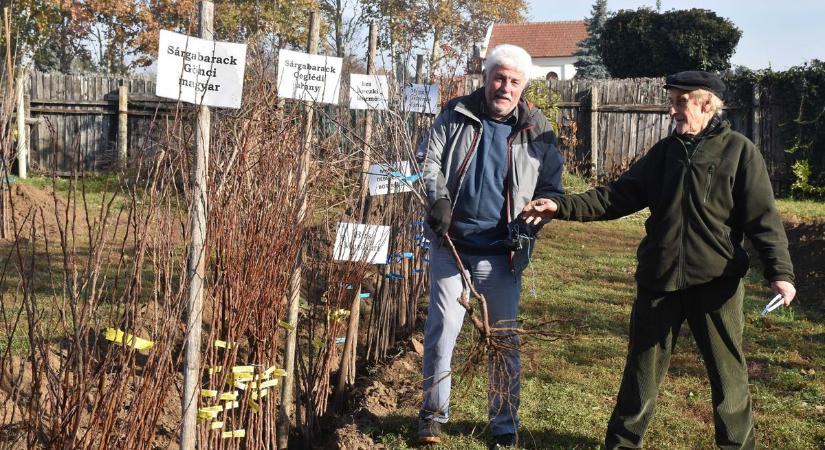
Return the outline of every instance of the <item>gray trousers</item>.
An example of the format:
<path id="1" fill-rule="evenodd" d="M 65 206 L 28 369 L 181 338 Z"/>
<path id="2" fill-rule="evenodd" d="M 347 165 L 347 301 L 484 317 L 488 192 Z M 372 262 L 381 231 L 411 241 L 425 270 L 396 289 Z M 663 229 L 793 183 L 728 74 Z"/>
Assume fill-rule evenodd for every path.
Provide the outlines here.
<path id="1" fill-rule="evenodd" d="M 433 240 L 430 252 L 430 301 L 425 326 L 423 368 L 423 404 L 419 417 L 445 423 L 449 415 L 449 403 L 451 388 L 451 361 L 457 338 L 463 322 L 465 310 L 457 301 L 465 287 L 454 258 L 448 248 L 439 244 L 438 240 Z M 512 274 L 508 255 L 481 256 L 461 254 L 461 260 L 476 289 L 487 299 L 489 323 L 495 326 L 515 326 L 521 287 L 521 276 Z M 502 339 L 507 343 L 507 350 L 491 354 L 488 363 L 489 384 L 488 399 L 488 413 L 490 424 L 490 432 L 493 436 L 515 433 L 518 426 L 517 410 L 519 405 L 520 375 L 519 336 L 510 335 Z"/>

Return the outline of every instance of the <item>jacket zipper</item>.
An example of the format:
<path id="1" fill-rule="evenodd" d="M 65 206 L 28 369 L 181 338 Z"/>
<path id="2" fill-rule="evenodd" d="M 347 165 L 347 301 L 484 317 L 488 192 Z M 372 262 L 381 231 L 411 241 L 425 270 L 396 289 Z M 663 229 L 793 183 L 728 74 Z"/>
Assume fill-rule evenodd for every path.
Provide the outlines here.
<path id="1" fill-rule="evenodd" d="M 512 133 L 507 142 L 507 163 L 508 165 L 505 180 L 505 206 L 508 225 L 513 219 L 511 211 L 512 199 L 512 178 L 514 170 L 512 158 L 512 143 L 519 134 L 533 127 L 529 125 L 518 130 Z M 509 251 L 509 260 L 511 272 L 514 272 L 514 251 Z"/>
<path id="2" fill-rule="evenodd" d="M 452 202 L 453 208 L 458 200 L 457 199 L 466 169 L 472 156 L 476 151 L 478 139 L 481 133 L 481 129 L 477 130 L 474 129 L 474 133 L 470 148 L 467 154 L 459 167 L 458 172 L 458 182 L 456 186 L 456 190 L 453 196 Z"/>
<path id="3" fill-rule="evenodd" d="M 680 289 L 684 288 L 685 278 L 684 269 L 685 271 L 685 262 L 686 232 L 685 234 L 686 221 L 688 210 L 688 202 L 690 194 L 688 191 L 689 185 L 688 180 L 690 176 L 692 164 L 692 155 L 688 155 L 686 146 L 682 143 L 683 148 L 687 157 L 687 165 L 683 181 L 682 221 L 680 229 L 680 239 L 681 245 L 679 255 L 679 281 L 677 284 Z M 702 139 L 697 145 L 692 154 L 696 155 L 704 141 Z"/>
<path id="4" fill-rule="evenodd" d="M 711 164 L 708 169 L 705 188 L 705 192 L 703 200 L 703 203 L 707 203 L 708 197 L 709 199 L 709 194 L 715 169 L 715 164 Z"/>
<path id="5" fill-rule="evenodd" d="M 534 127 L 533 125 L 528 125 L 514 132 L 508 139 L 507 154 L 508 168 L 505 182 L 506 188 L 506 197 L 507 215 L 508 223 L 514 219 L 512 212 L 511 213 L 513 183 L 512 178 L 514 173 L 514 169 L 512 152 L 512 143 L 519 134 Z"/>

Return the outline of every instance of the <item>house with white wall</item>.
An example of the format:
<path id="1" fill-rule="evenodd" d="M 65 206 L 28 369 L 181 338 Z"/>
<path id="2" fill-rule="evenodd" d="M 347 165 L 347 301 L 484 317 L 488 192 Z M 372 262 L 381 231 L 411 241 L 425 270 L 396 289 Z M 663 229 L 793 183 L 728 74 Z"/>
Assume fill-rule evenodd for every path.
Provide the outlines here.
<path id="1" fill-rule="evenodd" d="M 573 78 L 576 72 L 573 64 L 576 60 L 575 53 L 578 43 L 588 36 L 584 20 L 578 21 L 541 22 L 533 23 L 494 24 L 490 27 L 480 50 L 482 59 L 486 57 L 486 53 L 497 45 L 506 43 L 521 46 L 532 56 L 533 66 L 530 79 L 558 79 L 565 80 Z"/>

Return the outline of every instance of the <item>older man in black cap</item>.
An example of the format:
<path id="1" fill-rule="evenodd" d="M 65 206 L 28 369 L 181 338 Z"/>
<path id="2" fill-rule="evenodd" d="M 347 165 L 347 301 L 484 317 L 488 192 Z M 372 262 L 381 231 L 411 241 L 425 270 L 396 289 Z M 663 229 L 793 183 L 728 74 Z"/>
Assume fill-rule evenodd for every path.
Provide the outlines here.
<path id="1" fill-rule="evenodd" d="M 682 323 L 687 320 L 707 370 L 711 386 L 717 446 L 731 449 L 754 448 L 755 440 L 746 366 L 742 348 L 743 318 L 743 277 L 749 268 L 748 255 L 742 248 L 743 236 L 748 236 L 762 260 L 765 277 L 775 294 L 783 297 L 786 306 L 794 299 L 793 272 L 785 233 L 774 203 L 773 192 L 764 161 L 755 145 L 720 118 L 725 85 L 714 73 L 690 71 L 667 76 L 665 87 L 671 100 L 669 113 L 675 124 L 675 132 L 657 143 L 618 180 L 584 193 L 532 201 L 521 212 L 529 224 L 554 218 L 583 221 L 615 219 L 649 207 L 651 215 L 644 225 L 647 233 L 637 249 L 637 293 L 630 319 L 629 351 L 615 407 L 608 424 L 605 448 L 638 448 L 653 414 L 659 385 L 663 379 Z"/>

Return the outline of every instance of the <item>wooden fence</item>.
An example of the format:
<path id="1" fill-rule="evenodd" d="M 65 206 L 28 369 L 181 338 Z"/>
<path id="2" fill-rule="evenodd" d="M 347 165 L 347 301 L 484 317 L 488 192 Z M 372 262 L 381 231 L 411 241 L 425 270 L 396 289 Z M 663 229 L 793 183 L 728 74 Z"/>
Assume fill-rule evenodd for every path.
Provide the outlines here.
<path id="1" fill-rule="evenodd" d="M 667 95 L 663 88 L 664 80 L 660 78 L 604 80 L 597 81 L 581 80 L 550 81 L 550 88 L 559 95 L 559 107 L 560 141 L 568 165 L 604 180 L 611 179 L 625 170 L 654 144 L 673 131 L 673 126 L 668 114 Z M 773 101 L 773 96 L 757 85 L 751 91 L 729 93 L 725 99 L 725 118 L 731 122 L 732 128 L 754 141 L 763 153 L 775 190 L 786 191 L 792 180 L 779 128 L 793 116 L 782 103 Z"/>
<path id="2" fill-rule="evenodd" d="M 175 102 L 154 96 L 155 81 L 144 78 L 123 78 L 92 75 L 70 75 L 34 72 L 31 76 L 28 92 L 31 119 L 35 119 L 31 129 L 30 164 L 34 170 L 67 174 L 75 171 L 96 172 L 110 168 L 117 159 L 118 121 L 118 88 L 121 83 L 128 85 L 128 146 L 130 158 L 136 153 L 150 151 L 157 142 L 158 120 Z M 559 94 L 560 141 L 569 167 L 592 174 L 603 180 L 615 177 L 641 156 L 654 144 L 672 131 L 662 78 L 594 81 L 572 80 L 550 82 L 551 89 Z M 725 113 L 735 129 L 748 137 L 758 145 L 763 153 L 776 190 L 785 191 L 792 179 L 780 132 L 781 125 L 791 119 L 793 112 L 773 100 L 772 94 L 757 86 L 752 91 L 729 95 L 726 99 Z"/>
<path id="3" fill-rule="evenodd" d="M 29 163 L 33 170 L 61 174 L 70 174 L 75 171 L 86 172 L 98 172 L 112 167 L 117 161 L 119 101 L 118 91 L 121 84 L 128 86 L 128 141 L 127 148 L 131 151 L 146 151 L 154 145 L 157 133 L 152 124 L 160 113 L 166 112 L 173 102 L 154 96 L 155 82 L 142 77 L 127 78 L 93 75 L 68 75 L 56 73 L 33 72 L 30 77 L 27 92 L 27 111 L 31 119 Z"/>

